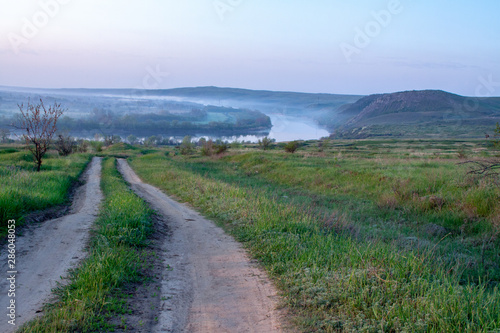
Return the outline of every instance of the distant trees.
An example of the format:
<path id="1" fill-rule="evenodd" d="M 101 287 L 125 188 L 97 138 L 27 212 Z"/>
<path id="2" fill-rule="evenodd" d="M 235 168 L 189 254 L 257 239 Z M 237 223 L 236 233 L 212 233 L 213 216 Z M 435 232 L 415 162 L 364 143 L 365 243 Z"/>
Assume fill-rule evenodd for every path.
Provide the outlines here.
<path id="1" fill-rule="evenodd" d="M 41 98 L 39 104 L 31 104 L 29 100 L 25 109 L 23 104 L 19 105 L 20 115 L 15 127 L 24 131 L 23 137 L 27 147 L 33 156 L 37 172 L 40 171 L 43 157 L 49 148 L 51 143 L 52 137 L 55 133 L 57 129 L 56 125 L 59 118 L 64 112 L 60 104 L 54 103 L 54 105 L 46 108 Z"/>
<path id="2" fill-rule="evenodd" d="M 131 134 L 132 135 L 127 136 L 127 140 L 129 144 L 133 145 L 138 143 L 137 137 L 136 136 Z"/>
<path id="3" fill-rule="evenodd" d="M 104 139 L 104 146 L 109 146 L 114 144 L 119 143 L 122 141 L 121 137 L 117 135 L 106 135 Z"/>
<path id="4" fill-rule="evenodd" d="M 155 113 L 137 113 L 119 114 L 107 109 L 96 108 L 85 118 L 76 119 L 65 116 L 60 119 L 60 127 L 67 130 L 90 131 L 99 129 L 105 133 L 119 132 L 140 133 L 166 133 L 179 134 L 179 132 L 193 134 L 219 134 L 223 132 L 235 132 L 243 134 L 249 134 L 256 131 L 261 131 L 272 127 L 270 118 L 259 111 L 208 106 L 203 109 L 193 109 L 188 112 L 172 113 L 166 110 Z"/>
<path id="5" fill-rule="evenodd" d="M 158 140 L 159 142 L 160 138 L 156 136 L 150 136 L 150 137 L 144 140 L 144 145 L 148 147 L 153 147 L 158 145 Z"/>

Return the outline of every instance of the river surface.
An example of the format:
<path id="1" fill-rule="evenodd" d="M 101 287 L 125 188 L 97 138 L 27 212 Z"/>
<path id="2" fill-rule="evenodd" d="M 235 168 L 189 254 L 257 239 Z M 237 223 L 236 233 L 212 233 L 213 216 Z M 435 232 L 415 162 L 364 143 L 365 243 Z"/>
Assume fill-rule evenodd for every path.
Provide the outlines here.
<path id="1" fill-rule="evenodd" d="M 272 123 L 272 127 L 268 137 L 276 140 L 276 142 L 292 141 L 297 140 L 317 140 L 329 136 L 330 133 L 326 130 L 321 128 L 314 122 L 305 118 L 293 117 L 280 114 L 269 114 Z M 246 141 L 257 142 L 258 140 L 263 138 L 263 136 L 250 135 L 244 136 L 223 137 L 222 140 L 235 141 Z"/>

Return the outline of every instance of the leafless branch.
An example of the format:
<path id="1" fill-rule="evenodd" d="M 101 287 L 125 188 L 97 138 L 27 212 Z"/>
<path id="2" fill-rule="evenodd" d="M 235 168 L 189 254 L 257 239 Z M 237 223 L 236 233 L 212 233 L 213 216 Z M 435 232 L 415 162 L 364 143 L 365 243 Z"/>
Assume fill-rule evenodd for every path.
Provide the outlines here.
<path id="1" fill-rule="evenodd" d="M 500 160 L 492 159 L 494 160 L 472 160 L 459 163 L 459 165 L 470 165 L 472 168 L 467 174 L 481 175 L 486 176 L 492 176 L 500 174 Z"/>
<path id="2" fill-rule="evenodd" d="M 31 104 L 29 100 L 25 109 L 24 104 L 18 105 L 21 114 L 19 118 L 18 124 L 14 124 L 16 128 L 24 131 L 23 136 L 26 145 L 32 154 L 38 171 L 40 171 L 43 157 L 49 148 L 51 143 L 52 137 L 57 129 L 56 124 L 58 119 L 64 112 L 60 104 L 55 103 L 47 109 L 44 104 L 42 98 L 37 105 Z"/>

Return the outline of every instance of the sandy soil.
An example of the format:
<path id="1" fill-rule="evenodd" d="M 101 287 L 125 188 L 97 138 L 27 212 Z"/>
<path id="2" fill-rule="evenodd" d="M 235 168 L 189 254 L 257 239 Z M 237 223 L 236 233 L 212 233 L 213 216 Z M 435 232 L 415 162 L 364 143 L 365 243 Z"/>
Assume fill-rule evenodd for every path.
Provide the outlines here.
<path id="1" fill-rule="evenodd" d="M 118 168 L 132 188 L 166 219 L 171 234 L 166 240 L 164 246 L 164 269 L 162 279 L 160 311 L 157 324 L 152 328 L 152 332 L 256 332 L 261 333 L 282 332 L 282 314 L 277 308 L 278 297 L 275 289 L 265 274 L 255 263 L 251 261 L 241 246 L 212 222 L 206 219 L 190 208 L 173 200 L 156 188 L 142 182 L 124 160 L 118 160 Z"/>
<path id="2" fill-rule="evenodd" d="M 11 332 L 18 328 L 24 323 L 32 319 L 41 311 L 43 304 L 51 298 L 51 289 L 64 282 L 61 278 L 65 276 L 68 269 L 75 267 L 85 255 L 84 248 L 88 239 L 89 230 L 98 213 L 99 205 L 102 199 L 100 187 L 101 159 L 95 157 L 84 174 L 85 185 L 78 191 L 68 215 L 22 229 L 22 235 L 17 234 L 16 245 L 16 286 L 15 299 L 17 320 L 15 327 L 7 323 L 6 309 L 10 300 L 7 294 L 9 287 L 7 278 L 7 247 L 3 246 L 0 267 L 3 276 L 0 282 L 0 305 L 4 312 L 0 321 L 0 332 Z"/>

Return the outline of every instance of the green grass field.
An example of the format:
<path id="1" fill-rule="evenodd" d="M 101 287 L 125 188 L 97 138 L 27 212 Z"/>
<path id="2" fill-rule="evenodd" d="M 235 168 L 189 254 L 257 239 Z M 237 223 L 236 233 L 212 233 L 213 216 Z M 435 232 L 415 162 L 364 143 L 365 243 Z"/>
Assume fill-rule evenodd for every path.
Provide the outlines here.
<path id="1" fill-rule="evenodd" d="M 22 332 L 65 331 L 111 331 L 110 320 L 128 311 L 120 294 L 127 285 L 141 281 L 141 262 L 148 263 L 145 247 L 152 232 L 151 211 L 145 203 L 128 189 L 115 167 L 115 157 L 128 157 L 131 165 L 143 180 L 191 204 L 216 221 L 246 247 L 268 272 L 282 292 L 284 303 L 301 332 L 496 332 L 500 330 L 500 192 L 498 180 L 467 175 L 468 166 L 459 164 L 465 160 L 498 156 L 497 152 L 480 141 L 428 140 L 336 140 L 320 147 L 316 141 L 305 142 L 296 154 L 289 154 L 280 149 L 266 151 L 258 150 L 255 145 L 240 146 L 221 156 L 204 157 L 198 152 L 189 156 L 181 156 L 176 149 L 142 148 L 119 144 L 104 150 L 102 186 L 105 198 L 90 244 L 88 256 L 77 269 L 71 272 L 68 285 L 57 289 L 58 300 L 46 308 L 43 316 L 25 326 Z M 6 147 L 0 150 L 1 191 L 0 212 L 9 218 L 65 202 L 68 190 L 91 158 L 88 154 L 79 154 L 64 158 L 49 154 L 40 173 L 33 172 L 30 155 L 19 148 Z"/>
<path id="2" fill-rule="evenodd" d="M 68 192 L 71 187 L 78 179 L 90 160 L 90 154 L 74 154 L 67 157 L 60 157 L 54 153 L 48 153 L 44 159 L 41 172 L 33 172 L 33 162 L 31 153 L 17 146 L 0 146 L 0 237 L 5 236 L 7 219 L 18 219 L 18 226 L 22 225 L 24 215 L 34 211 L 41 210 L 68 202 Z"/>
<path id="3" fill-rule="evenodd" d="M 500 278 L 499 206 L 500 191 L 496 182 L 466 176 L 467 167 L 459 165 L 458 156 L 482 157 L 491 154 L 480 141 L 465 142 L 406 140 L 376 141 L 337 141 L 318 151 L 317 143 L 311 141 L 297 154 L 287 154 L 281 151 L 258 151 L 254 149 L 244 149 L 221 157 L 173 156 L 162 151 L 130 157 L 131 165 L 144 180 L 192 204 L 208 216 L 215 219 L 249 249 L 253 256 L 261 262 L 282 290 L 286 304 L 291 310 L 302 331 L 345 332 L 407 331 L 413 332 L 489 332 L 500 329 L 500 297 L 498 289 Z"/>

